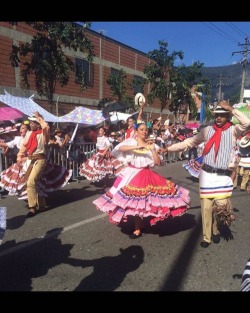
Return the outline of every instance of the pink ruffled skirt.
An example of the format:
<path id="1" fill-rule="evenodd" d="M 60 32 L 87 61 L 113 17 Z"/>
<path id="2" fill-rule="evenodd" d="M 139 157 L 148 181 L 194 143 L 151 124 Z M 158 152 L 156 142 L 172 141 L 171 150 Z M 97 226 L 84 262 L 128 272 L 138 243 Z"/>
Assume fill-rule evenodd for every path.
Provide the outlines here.
<path id="1" fill-rule="evenodd" d="M 152 225 L 167 218 L 179 216 L 183 214 L 189 209 L 190 201 L 189 191 L 186 189 L 165 178 L 148 168 L 137 169 L 132 167 L 127 167 L 117 178 L 112 188 L 107 192 L 93 202 L 96 208 L 108 214 L 112 223 L 118 224 L 122 221 L 126 222 L 128 216 L 140 216 L 141 218 L 148 217 L 150 218 L 150 224 Z"/>

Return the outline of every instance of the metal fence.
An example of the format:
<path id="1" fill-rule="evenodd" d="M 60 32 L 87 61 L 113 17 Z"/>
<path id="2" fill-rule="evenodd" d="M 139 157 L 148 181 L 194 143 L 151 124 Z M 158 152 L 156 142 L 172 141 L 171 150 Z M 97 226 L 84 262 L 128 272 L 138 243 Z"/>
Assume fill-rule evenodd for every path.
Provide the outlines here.
<path id="1" fill-rule="evenodd" d="M 57 164 L 63 166 L 68 169 L 72 169 L 72 180 L 77 180 L 81 178 L 79 175 L 79 168 L 82 163 L 88 159 L 95 153 L 96 149 L 96 144 L 91 142 L 81 144 L 77 144 L 65 145 L 62 149 L 54 145 L 48 145 L 46 148 L 46 158 L 48 162 Z M 2 152 L 0 147 L 0 173 L 16 162 L 17 150 L 13 149 L 9 149 L 8 154 L 5 156 Z M 167 165 L 167 163 L 174 162 L 178 161 L 179 154 L 178 152 L 174 152 L 163 155 L 162 165 Z"/>
<path id="2" fill-rule="evenodd" d="M 57 164 L 63 166 L 68 169 L 72 169 L 72 180 L 79 180 L 79 168 L 82 163 L 89 158 L 95 153 L 96 145 L 95 143 L 90 142 L 88 143 L 80 144 L 76 144 L 66 145 L 62 148 L 52 145 L 47 145 L 46 150 L 46 158 L 48 162 Z M 8 153 L 5 157 L 0 148 L 0 172 L 6 169 L 14 163 L 16 162 L 17 152 L 13 149 L 9 149 Z"/>

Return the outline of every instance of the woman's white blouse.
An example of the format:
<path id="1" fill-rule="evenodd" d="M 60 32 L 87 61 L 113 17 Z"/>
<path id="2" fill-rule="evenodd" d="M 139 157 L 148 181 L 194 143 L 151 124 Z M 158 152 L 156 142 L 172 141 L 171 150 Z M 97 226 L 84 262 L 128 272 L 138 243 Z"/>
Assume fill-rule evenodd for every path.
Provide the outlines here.
<path id="1" fill-rule="evenodd" d="M 149 166 L 150 167 L 154 167 L 154 161 L 152 152 L 148 149 L 136 150 L 132 150 L 124 152 L 123 151 L 119 151 L 119 148 L 123 146 L 136 146 L 138 145 L 137 140 L 133 139 L 134 138 L 129 138 L 118 144 L 112 151 L 112 155 L 116 158 L 122 162 L 127 164 L 129 163 L 137 168 L 141 168 Z M 156 151 L 160 148 L 158 145 L 154 144 Z"/>
<path id="2" fill-rule="evenodd" d="M 98 136 L 97 139 L 96 148 L 100 150 L 104 150 L 106 147 L 111 146 L 111 144 L 108 138 L 109 137 L 103 136 Z"/>

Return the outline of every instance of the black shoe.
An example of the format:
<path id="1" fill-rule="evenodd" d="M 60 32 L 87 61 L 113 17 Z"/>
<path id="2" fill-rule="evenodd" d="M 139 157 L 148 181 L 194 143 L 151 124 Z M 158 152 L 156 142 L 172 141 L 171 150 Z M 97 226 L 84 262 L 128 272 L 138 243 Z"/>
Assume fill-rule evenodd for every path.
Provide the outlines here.
<path id="1" fill-rule="evenodd" d="M 210 243 L 206 242 L 207 241 L 202 241 L 200 244 L 201 247 L 203 248 L 207 248 L 208 247 Z"/>
<path id="2" fill-rule="evenodd" d="M 133 233 L 129 235 L 129 238 L 132 239 L 136 239 L 142 236 L 142 232 L 141 232 L 137 235 Z"/>
<path id="3" fill-rule="evenodd" d="M 26 214 L 26 218 L 30 218 L 35 216 L 37 212 L 35 212 L 29 211 L 27 215 Z"/>
<path id="4" fill-rule="evenodd" d="M 218 235 L 212 235 L 212 239 L 213 243 L 218 244 L 220 241 L 220 234 L 216 234 Z"/>
<path id="5" fill-rule="evenodd" d="M 246 191 L 246 189 L 240 189 L 241 193 L 243 191 Z"/>

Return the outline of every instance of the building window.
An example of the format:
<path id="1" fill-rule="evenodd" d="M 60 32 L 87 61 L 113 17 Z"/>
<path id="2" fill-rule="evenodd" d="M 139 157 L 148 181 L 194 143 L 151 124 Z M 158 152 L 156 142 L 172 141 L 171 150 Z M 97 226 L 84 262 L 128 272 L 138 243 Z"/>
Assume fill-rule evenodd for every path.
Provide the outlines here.
<path id="1" fill-rule="evenodd" d="M 113 68 L 111 68 L 111 75 L 114 76 L 119 76 L 120 72 L 121 71 Z"/>
<path id="2" fill-rule="evenodd" d="M 134 94 L 141 93 L 143 93 L 143 85 L 144 81 L 143 77 L 135 75 L 133 80 L 133 84 Z"/>
<path id="3" fill-rule="evenodd" d="M 88 61 L 84 59 L 80 59 L 76 58 L 75 61 L 75 82 L 79 84 L 82 83 L 83 78 L 86 86 L 93 86 L 93 64 L 92 64 Z"/>

